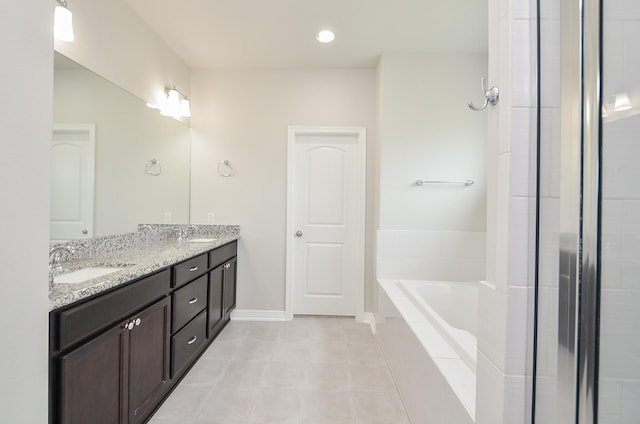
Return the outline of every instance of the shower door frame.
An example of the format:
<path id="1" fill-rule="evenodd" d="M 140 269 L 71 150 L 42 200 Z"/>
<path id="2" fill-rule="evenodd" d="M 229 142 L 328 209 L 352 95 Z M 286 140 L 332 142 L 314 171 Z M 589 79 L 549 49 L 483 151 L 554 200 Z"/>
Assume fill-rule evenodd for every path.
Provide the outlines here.
<path id="1" fill-rule="evenodd" d="M 560 422 L 581 424 L 596 423 L 598 418 L 598 362 L 599 358 L 600 276 L 601 167 L 602 53 L 602 0 L 563 0 L 560 23 L 561 29 L 561 143 L 560 166 L 563 171 L 560 181 L 560 243 L 558 341 L 558 409 Z M 532 422 L 535 422 L 536 410 L 535 391 L 536 365 L 534 365 Z M 535 330 L 537 333 L 538 278 L 536 274 L 536 307 Z M 541 107 L 540 90 L 540 72 L 538 72 L 538 111 Z M 537 362 L 537 342 L 533 342 Z M 538 213 L 538 235 L 540 230 L 540 218 Z M 540 195 L 536 209 L 540 210 Z M 538 239 L 537 248 L 539 256 L 540 243 Z M 538 0 L 538 12 L 542 0 Z M 541 56 L 538 50 L 538 65 Z"/>
<path id="2" fill-rule="evenodd" d="M 600 275 L 601 215 L 602 185 L 601 181 L 602 145 L 602 123 L 601 119 L 602 97 L 602 0 L 583 0 L 583 69 L 582 73 L 583 99 L 582 128 L 583 134 L 582 171 L 582 229 L 581 252 L 581 287 L 579 325 L 578 374 L 578 400 L 577 423 L 596 423 L 598 418 L 598 384 L 600 305 Z"/>

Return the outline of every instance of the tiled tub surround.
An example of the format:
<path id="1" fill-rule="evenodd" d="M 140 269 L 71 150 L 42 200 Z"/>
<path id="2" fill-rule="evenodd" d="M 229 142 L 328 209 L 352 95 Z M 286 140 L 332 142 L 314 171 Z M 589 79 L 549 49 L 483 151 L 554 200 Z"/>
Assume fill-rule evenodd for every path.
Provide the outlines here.
<path id="1" fill-rule="evenodd" d="M 377 278 L 383 279 L 433 280 L 446 281 L 478 281 L 485 280 L 486 270 L 486 232 L 448 231 L 405 230 L 377 230 Z"/>
<path id="2" fill-rule="evenodd" d="M 412 291 L 401 287 L 402 282 L 395 280 L 379 280 L 378 299 L 377 335 L 412 422 L 423 424 L 470 424 L 475 422 L 476 377 L 474 364 L 469 364 L 422 312 L 418 302 L 406 295 Z M 475 309 L 478 305 L 463 305 L 461 299 L 455 306 L 460 309 Z M 415 282 L 409 282 L 408 286 L 421 285 Z M 473 303 L 473 296 L 468 296 L 470 302 Z"/>
<path id="3" fill-rule="evenodd" d="M 63 268 L 56 275 L 91 267 L 114 267 L 123 269 L 104 276 L 74 284 L 54 284 L 50 300 L 49 310 L 53 310 L 126 283 L 240 238 L 239 226 L 223 225 L 197 225 L 195 229 L 191 228 L 186 239 L 180 242 L 177 238 L 177 229 L 186 226 L 166 225 L 151 225 L 137 232 L 101 237 L 93 239 L 53 243 L 49 247 L 70 246 L 75 250 L 73 254 L 63 253 Z M 190 242 L 189 240 L 213 238 L 212 242 Z"/>

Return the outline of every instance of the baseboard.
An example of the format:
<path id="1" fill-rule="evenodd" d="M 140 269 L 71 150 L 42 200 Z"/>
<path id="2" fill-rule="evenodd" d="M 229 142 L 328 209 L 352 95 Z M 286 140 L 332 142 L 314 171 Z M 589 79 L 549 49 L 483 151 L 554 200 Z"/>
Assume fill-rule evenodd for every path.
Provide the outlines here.
<path id="1" fill-rule="evenodd" d="M 231 314 L 230 318 L 234 321 L 286 321 L 286 316 L 285 311 L 257 310 L 241 310 L 235 309 Z"/>
<path id="2" fill-rule="evenodd" d="M 370 312 L 364 312 L 361 319 L 357 321 L 363 323 L 367 323 L 371 326 L 372 333 L 376 334 L 376 322 L 374 314 Z"/>

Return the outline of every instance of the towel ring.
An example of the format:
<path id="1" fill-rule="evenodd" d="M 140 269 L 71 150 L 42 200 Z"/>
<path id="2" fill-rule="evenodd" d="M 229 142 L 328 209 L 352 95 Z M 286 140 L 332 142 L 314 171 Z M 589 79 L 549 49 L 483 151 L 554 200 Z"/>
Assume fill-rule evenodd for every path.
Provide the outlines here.
<path id="1" fill-rule="evenodd" d="M 162 171 L 161 166 L 157 159 L 153 158 L 146 163 L 146 173 L 152 176 L 158 176 L 160 175 Z"/>
<path id="2" fill-rule="evenodd" d="M 228 177 L 232 174 L 233 170 L 233 168 L 229 160 L 223 160 L 218 163 L 217 168 L 218 173 L 223 177 Z"/>

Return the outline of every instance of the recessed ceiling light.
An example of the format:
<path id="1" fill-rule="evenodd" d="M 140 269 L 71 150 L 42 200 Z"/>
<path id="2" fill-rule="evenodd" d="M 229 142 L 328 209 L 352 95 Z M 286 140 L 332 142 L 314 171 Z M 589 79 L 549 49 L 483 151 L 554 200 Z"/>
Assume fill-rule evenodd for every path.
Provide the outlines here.
<path id="1" fill-rule="evenodd" d="M 334 33 L 332 31 L 328 30 L 322 30 L 316 34 L 316 38 L 319 42 L 324 43 L 329 43 L 333 41 L 335 37 Z"/>

